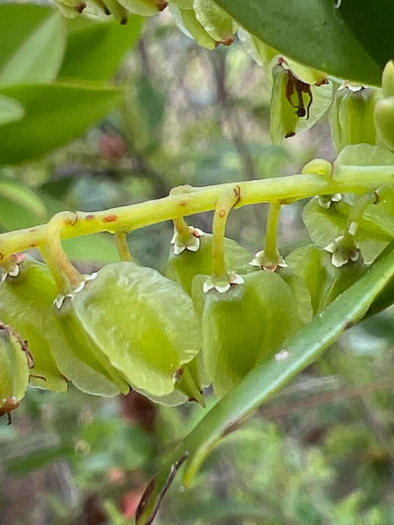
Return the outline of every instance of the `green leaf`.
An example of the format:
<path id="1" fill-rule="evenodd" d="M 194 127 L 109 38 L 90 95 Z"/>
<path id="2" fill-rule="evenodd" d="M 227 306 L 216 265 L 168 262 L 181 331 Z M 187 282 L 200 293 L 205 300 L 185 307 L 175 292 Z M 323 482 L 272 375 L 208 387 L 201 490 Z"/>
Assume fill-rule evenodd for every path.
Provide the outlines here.
<path id="1" fill-rule="evenodd" d="M 230 431 L 263 402 L 270 398 L 285 385 L 298 373 L 317 359 L 326 348 L 336 341 L 349 324 L 359 321 L 375 298 L 394 275 L 394 243 L 391 243 L 379 259 L 355 284 L 336 299 L 321 315 L 315 316 L 313 320 L 284 342 L 283 346 L 287 351 L 287 358 L 259 364 L 203 418 L 178 449 L 167 461 L 158 475 L 148 486 L 137 510 L 136 517 L 136 525 L 151 525 L 160 503 L 182 461 L 186 463 L 183 480 L 185 486 L 189 486 L 201 464 L 210 452 L 223 438 Z"/>
<path id="2" fill-rule="evenodd" d="M 0 126 L 8 123 L 17 121 L 23 118 L 24 114 L 24 109 L 22 105 L 17 101 L 11 98 L 3 96 L 0 96 Z"/>
<path id="3" fill-rule="evenodd" d="M 35 84 L 1 88 L 0 93 L 14 98 L 25 107 L 25 117 L 18 122 L 10 123 L 0 127 L 0 164 L 8 164 L 17 163 L 39 157 L 77 137 L 88 127 L 101 118 L 119 102 L 123 94 L 122 90 L 117 89 L 75 84 Z"/>
<path id="4" fill-rule="evenodd" d="M 362 47 L 347 25 L 343 21 L 338 11 L 331 0 L 304 0 L 300 2 L 290 2 L 286 0 L 224 0 L 216 0 L 216 3 L 232 16 L 247 30 L 267 44 L 289 57 L 301 63 L 335 76 L 365 84 L 380 85 L 382 69 Z"/>
<path id="5" fill-rule="evenodd" d="M 20 43 L 11 56 L 2 65 L 0 69 L 0 85 L 21 84 L 19 83 L 49 82 L 53 81 L 56 77 L 62 61 L 66 44 L 66 22 L 59 12 L 50 11 L 49 15 L 29 33 L 26 33 L 24 38 Z M 12 26 L 19 21 L 17 17 L 15 21 L 11 19 L 11 26 L 4 29 L 8 34 L 12 30 Z"/>
<path id="6" fill-rule="evenodd" d="M 41 199 L 36 193 L 28 187 L 13 180 L 0 179 L 0 196 L 7 198 L 17 203 L 31 212 L 35 215 L 43 220 L 47 219 L 47 210 L 45 205 Z"/>
<path id="7" fill-rule="evenodd" d="M 32 35 L 36 30 L 54 11 L 50 8 L 38 5 L 28 4 L 2 3 L 0 6 L 0 71 L 16 52 L 26 39 L 26 35 Z"/>
<path id="8" fill-rule="evenodd" d="M 388 61 L 394 57 L 393 23 L 394 17 L 394 3 L 390 0 L 374 0 L 374 3 L 367 0 L 347 0 L 341 2 L 338 11 L 363 47 L 376 62 L 383 68 Z"/>
<path id="9" fill-rule="evenodd" d="M 124 26 L 115 21 L 102 23 L 79 17 L 68 21 L 69 33 L 67 47 L 63 63 L 60 70 L 59 77 L 66 78 L 100 81 L 109 79 L 114 74 L 126 52 L 134 46 L 140 34 L 143 18 L 136 16 L 130 16 L 128 24 Z"/>

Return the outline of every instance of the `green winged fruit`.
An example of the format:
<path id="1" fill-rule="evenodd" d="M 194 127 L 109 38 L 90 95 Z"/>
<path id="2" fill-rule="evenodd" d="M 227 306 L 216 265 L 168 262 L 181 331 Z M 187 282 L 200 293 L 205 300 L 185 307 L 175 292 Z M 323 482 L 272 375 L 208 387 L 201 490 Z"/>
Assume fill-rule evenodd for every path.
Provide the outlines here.
<path id="1" fill-rule="evenodd" d="M 0 285 L 0 318 L 19 332 L 22 338 L 27 341 L 34 361 L 31 380 L 33 386 L 60 392 L 67 390 L 67 380 L 73 382 L 76 387 L 85 392 L 96 395 L 113 396 L 118 394 L 119 390 L 114 383 L 98 372 L 78 355 L 79 346 L 71 346 L 60 327 L 53 305 L 57 292 L 56 285 L 47 266 L 27 256 L 18 266 L 18 271 L 13 278 L 10 274 Z"/>
<path id="2" fill-rule="evenodd" d="M 121 262 L 107 265 L 99 271 L 96 277 L 88 281 L 82 289 L 74 294 L 72 300 L 73 314 L 78 320 L 80 326 L 100 351 L 106 355 L 115 369 L 120 373 L 124 380 L 134 388 L 154 396 L 164 396 L 170 394 L 175 390 L 185 365 L 191 361 L 198 353 L 201 345 L 200 324 L 190 296 L 176 283 L 164 277 L 156 270 L 139 266 L 130 262 Z"/>
<path id="3" fill-rule="evenodd" d="M 30 362 L 27 347 L 18 334 L 9 327 L 0 322 L 0 416 L 8 415 L 9 424 L 11 421 L 10 413 L 18 407 L 20 401 L 24 396 L 29 383 L 30 367 Z"/>
<path id="4" fill-rule="evenodd" d="M 345 147 L 352 144 L 364 143 L 373 145 L 376 144 L 376 131 L 374 123 L 374 109 L 380 92 L 375 88 L 368 88 L 360 86 L 354 87 L 350 85 L 344 85 L 339 88 L 336 93 L 330 110 L 329 117 L 330 126 L 332 141 L 337 152 L 341 151 Z"/>
<path id="5" fill-rule="evenodd" d="M 23 339 L 28 341 L 29 348 L 34 360 L 34 376 L 31 380 L 31 385 L 59 392 L 68 389 L 64 376 L 58 367 L 51 351 L 48 335 L 43 328 L 43 314 L 49 309 L 56 294 L 56 287 L 48 268 L 43 264 L 26 255 L 14 268 L 0 284 L 0 317 L 2 321 L 13 327 Z"/>
<path id="6" fill-rule="evenodd" d="M 289 335 L 302 325 L 294 295 L 289 285 L 277 273 L 262 271 L 257 271 L 243 276 L 244 283 L 231 286 L 227 292 L 219 293 L 215 288 L 205 293 L 202 320 L 203 352 L 204 365 L 208 376 L 212 381 L 214 390 L 218 396 L 222 396 L 238 382 L 262 360 L 268 360 L 281 350 L 281 345 Z"/>
<path id="7" fill-rule="evenodd" d="M 192 231 L 196 232 L 194 238 L 196 242 L 192 244 L 179 242 L 177 234 L 175 234 L 172 241 L 173 246 L 167 263 L 166 276 L 171 279 L 179 283 L 187 293 L 191 294 L 192 290 L 192 282 L 195 276 L 199 274 L 205 274 L 209 275 L 213 272 L 212 263 L 212 247 L 213 235 L 204 233 L 200 229 L 192 228 Z M 233 270 L 239 272 L 250 260 L 250 252 L 231 239 L 225 239 L 225 255 L 226 265 Z"/>
<path id="8" fill-rule="evenodd" d="M 234 35 L 237 29 L 237 25 L 233 19 L 212 0 L 194 0 L 193 5 L 195 16 L 201 25 L 214 41 L 224 43 L 227 45 L 231 44 L 234 40 Z"/>
<path id="9" fill-rule="evenodd" d="M 172 3 L 169 5 L 169 9 L 174 21 L 180 30 L 188 37 L 195 40 L 200 46 L 212 51 L 215 48 L 216 44 L 215 40 L 211 37 L 197 19 L 193 9 L 185 9 Z"/>

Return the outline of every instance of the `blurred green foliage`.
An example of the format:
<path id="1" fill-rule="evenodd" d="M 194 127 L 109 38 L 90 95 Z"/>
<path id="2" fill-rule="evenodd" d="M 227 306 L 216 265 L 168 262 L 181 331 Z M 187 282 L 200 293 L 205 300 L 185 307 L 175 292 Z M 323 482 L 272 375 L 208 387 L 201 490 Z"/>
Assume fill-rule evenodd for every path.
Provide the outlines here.
<path id="1" fill-rule="evenodd" d="M 182 35 L 166 17 L 146 25 L 135 48 L 142 21 L 134 16 L 125 30 L 112 22 L 96 24 L 78 19 L 67 23 L 43 6 L 0 4 L 0 190 L 0 231 L 4 231 L 37 225 L 62 209 L 96 210 L 161 197 L 177 184 L 199 185 L 296 173 L 305 162 L 317 156 L 333 160 L 334 154 L 325 120 L 284 146 L 273 146 L 269 141 L 267 80 L 262 71 L 244 52 L 238 42 L 229 49 L 207 52 Z M 388 311 L 350 330 L 326 356 L 310 368 L 239 431 L 230 435 L 209 459 L 191 490 L 182 493 L 178 480 L 165 500 L 157 522 L 161 525 L 319 525 L 386 525 L 394 522 L 393 385 L 392 361 L 394 356 L 393 312 Z M 73 389 L 64 397 L 32 388 L 10 427 L 0 422 L 0 522 L 5 525 L 81 525 L 130 523 L 142 491 L 166 452 L 170 452 L 205 413 L 201 407 L 160 408 L 132 394 L 126 398 L 111 400 L 95 399 Z M 132 232 L 129 241 L 133 255 L 144 264 L 164 269 L 172 231 L 170 223 Z M 118 257 L 110 236 L 102 235 L 69 240 L 64 244 L 72 260 L 86 272 Z M 259 205 L 237 211 L 229 220 L 228 235 L 251 250 L 261 245 L 267 208 Z M 281 244 L 284 253 L 308 239 L 301 221 L 302 202 L 285 208 L 281 222 Z M 191 224 L 210 231 L 211 214 L 194 217 Z M 18 76 L 9 76 L 9 69 L 17 64 Z"/>

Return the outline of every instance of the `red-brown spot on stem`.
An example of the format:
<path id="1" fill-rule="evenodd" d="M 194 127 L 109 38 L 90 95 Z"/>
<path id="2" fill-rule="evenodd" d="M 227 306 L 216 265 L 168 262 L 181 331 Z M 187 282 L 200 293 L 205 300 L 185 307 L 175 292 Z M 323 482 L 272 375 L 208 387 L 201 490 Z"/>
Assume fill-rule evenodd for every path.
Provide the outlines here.
<path id="1" fill-rule="evenodd" d="M 112 215 L 106 215 L 108 216 L 104 217 L 103 222 L 107 223 L 116 221 L 118 218 L 118 216 L 114 214 L 110 214 Z"/>
<path id="2" fill-rule="evenodd" d="M 233 190 L 236 198 L 235 204 L 234 202 L 233 206 L 234 208 L 238 205 L 241 199 L 241 190 L 240 186 L 237 185 Z"/>
<path id="3" fill-rule="evenodd" d="M 185 207 L 187 205 L 187 201 L 182 201 L 178 204 L 182 207 Z"/>
<path id="4" fill-rule="evenodd" d="M 219 215 L 220 218 L 222 218 L 226 216 L 226 210 L 222 210 L 224 209 L 220 210 Z"/>
<path id="5" fill-rule="evenodd" d="M 90 214 L 86 216 L 85 219 L 85 220 L 89 221 L 93 219 L 94 219 L 94 215 L 92 214 Z"/>

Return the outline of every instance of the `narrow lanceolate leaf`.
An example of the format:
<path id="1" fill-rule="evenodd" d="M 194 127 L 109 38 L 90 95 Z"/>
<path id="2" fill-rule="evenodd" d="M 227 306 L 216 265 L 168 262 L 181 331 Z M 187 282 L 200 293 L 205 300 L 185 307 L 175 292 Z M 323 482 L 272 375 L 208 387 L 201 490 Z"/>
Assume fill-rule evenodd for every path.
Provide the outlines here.
<path id="1" fill-rule="evenodd" d="M 320 70 L 332 75 L 364 84 L 380 85 L 382 68 L 360 44 L 353 32 L 344 22 L 338 9 L 336 9 L 332 0 L 305 0 L 298 2 L 286 0 L 216 0 L 216 3 L 226 11 L 247 30 L 267 44 L 289 57 L 301 63 Z"/>
<path id="2" fill-rule="evenodd" d="M 297 333 L 286 340 L 281 351 L 269 362 L 264 362 L 254 368 L 235 388 L 222 398 L 185 439 L 180 447 L 168 460 L 158 475 L 149 485 L 140 503 L 136 520 L 137 525 L 148 525 L 152 523 L 157 512 L 159 504 L 176 472 L 180 461 L 186 462 L 183 477 L 184 486 L 189 486 L 201 464 L 215 445 L 252 411 L 283 387 L 298 373 L 319 357 L 324 350 L 337 340 L 345 329 L 362 318 L 372 302 L 394 275 L 394 241 L 362 277 L 350 288 L 341 295 L 321 314 L 315 316 L 312 322 L 300 329 Z"/>
<path id="3" fill-rule="evenodd" d="M 66 53 L 59 74 L 60 78 L 101 81 L 106 80 L 114 74 L 126 52 L 133 47 L 139 37 L 142 25 L 142 17 L 130 15 L 127 26 L 122 26 L 117 21 L 103 22 L 99 23 L 95 20 L 77 18 L 67 20 L 69 31 Z"/>
<path id="4" fill-rule="evenodd" d="M 39 157 L 77 137 L 114 107 L 121 99 L 123 93 L 122 89 L 106 88 L 97 85 L 52 83 L 53 84 L 27 84 L 15 86 L 0 87 L 0 95 L 15 98 L 25 109 L 25 117 L 18 121 L 6 124 L 0 127 L 0 164 L 12 164 Z"/>
<path id="5" fill-rule="evenodd" d="M 24 117 L 24 109 L 22 105 L 17 101 L 11 98 L 3 96 L 0 96 L 0 126 L 8 123 L 17 121 Z"/>
<path id="6" fill-rule="evenodd" d="M 51 12 L 31 33 L 27 33 L 26 37 L 15 50 L 14 52 L 3 65 L 0 71 L 0 85 L 6 85 L 39 82 L 49 82 L 55 79 L 59 70 L 63 57 L 66 45 L 66 22 L 59 12 Z M 9 27 L 6 31 L 10 31 Z"/>

